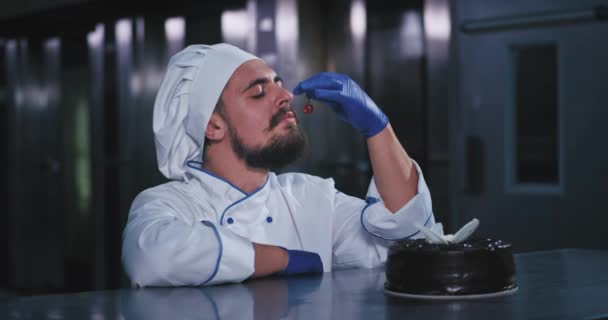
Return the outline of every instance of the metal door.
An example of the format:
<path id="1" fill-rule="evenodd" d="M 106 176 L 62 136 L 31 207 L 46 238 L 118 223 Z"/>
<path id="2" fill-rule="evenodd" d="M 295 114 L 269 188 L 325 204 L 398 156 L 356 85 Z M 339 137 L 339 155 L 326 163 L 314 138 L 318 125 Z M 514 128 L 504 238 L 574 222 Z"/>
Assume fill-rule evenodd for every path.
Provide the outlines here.
<path id="1" fill-rule="evenodd" d="M 32 290 L 47 291 L 62 287 L 64 281 L 63 268 L 63 214 L 62 190 L 63 170 L 61 141 L 62 127 L 60 111 L 58 102 L 60 86 L 59 76 L 60 54 L 59 39 L 53 38 L 39 41 L 11 40 L 7 42 L 5 66 L 9 96 L 7 100 L 12 123 L 10 136 L 14 139 L 9 144 L 9 200 L 8 211 L 11 228 L 7 230 L 9 243 L 8 256 L 10 263 L 7 269 L 9 276 L 8 285 L 26 291 Z"/>
<path id="2" fill-rule="evenodd" d="M 458 73 L 456 82 L 458 95 L 459 117 L 452 120 L 460 135 L 452 138 L 452 148 L 457 157 L 452 176 L 457 183 L 452 193 L 457 227 L 475 217 L 480 218 L 481 226 L 478 235 L 502 239 L 512 242 L 516 250 L 523 251 L 564 247 L 608 247 L 608 242 L 600 238 L 608 222 L 604 211 L 607 205 L 605 180 L 608 176 L 608 152 L 603 138 L 608 110 L 604 105 L 608 99 L 608 85 L 602 79 L 608 71 L 608 27 L 606 9 L 598 5 L 608 1 L 562 1 L 516 2 L 501 12 L 501 5 L 493 6 L 493 2 L 462 2 L 459 13 L 467 12 L 479 15 L 473 19 L 461 18 L 460 31 L 457 37 Z"/>

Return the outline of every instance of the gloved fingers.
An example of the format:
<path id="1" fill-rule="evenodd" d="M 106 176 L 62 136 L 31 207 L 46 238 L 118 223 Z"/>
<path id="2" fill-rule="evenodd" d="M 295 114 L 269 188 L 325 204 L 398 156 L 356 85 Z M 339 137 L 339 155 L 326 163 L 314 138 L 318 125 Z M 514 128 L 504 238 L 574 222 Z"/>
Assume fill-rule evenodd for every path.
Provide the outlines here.
<path id="1" fill-rule="evenodd" d="M 316 89 L 310 92 L 310 97 L 321 101 L 328 102 L 331 104 L 341 104 L 343 99 L 343 94 L 342 96 L 341 91 L 322 89 Z"/>
<path id="2" fill-rule="evenodd" d="M 317 100 L 324 102 L 328 106 L 341 118 L 346 119 L 346 114 L 344 108 L 344 97 L 340 91 L 329 90 L 323 89 L 317 89 L 312 92 L 311 97 Z"/>
<path id="3" fill-rule="evenodd" d="M 311 92 L 310 97 L 316 100 L 324 102 L 327 105 L 335 112 L 344 117 L 344 112 L 345 98 L 343 94 L 339 91 L 322 89 L 317 89 Z"/>
<path id="4" fill-rule="evenodd" d="M 329 73 L 321 73 L 313 76 L 307 79 L 302 81 L 294 88 L 293 93 L 297 95 L 305 92 L 308 93 L 313 90 L 318 89 L 325 89 L 342 90 L 343 83 L 334 77 Z"/>

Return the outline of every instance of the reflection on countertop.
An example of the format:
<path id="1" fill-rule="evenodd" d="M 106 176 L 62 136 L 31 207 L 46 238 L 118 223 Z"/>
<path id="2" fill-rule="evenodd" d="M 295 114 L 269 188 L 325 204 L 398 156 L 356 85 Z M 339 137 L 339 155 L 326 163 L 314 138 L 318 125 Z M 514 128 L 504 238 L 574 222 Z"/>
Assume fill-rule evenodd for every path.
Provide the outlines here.
<path id="1" fill-rule="evenodd" d="M 243 284 L 234 284 L 222 285 L 200 288 L 147 288 L 129 291 L 121 302 L 119 310 L 124 319 L 195 319 L 199 318 L 212 319 L 279 319 L 287 317 L 290 309 L 309 300 L 312 294 L 318 290 L 323 279 L 322 275 L 317 277 L 287 278 L 276 277 L 249 281 Z"/>
<path id="2" fill-rule="evenodd" d="M 384 295 L 383 290 L 385 276 L 383 268 L 341 270 L 314 276 L 304 276 L 287 278 L 275 277 L 247 281 L 243 283 L 201 287 L 125 289 L 71 294 L 24 297 L 10 297 L 6 300 L 0 300 L 0 318 L 21 319 L 243 319 L 396 319 L 406 318 L 419 319 L 524 319 L 528 318 L 593 319 L 608 315 L 608 306 L 605 302 L 608 290 L 608 251 L 566 249 L 551 251 L 520 254 L 515 256 L 519 290 L 516 294 L 497 298 L 474 300 L 444 301 L 410 300 Z"/>

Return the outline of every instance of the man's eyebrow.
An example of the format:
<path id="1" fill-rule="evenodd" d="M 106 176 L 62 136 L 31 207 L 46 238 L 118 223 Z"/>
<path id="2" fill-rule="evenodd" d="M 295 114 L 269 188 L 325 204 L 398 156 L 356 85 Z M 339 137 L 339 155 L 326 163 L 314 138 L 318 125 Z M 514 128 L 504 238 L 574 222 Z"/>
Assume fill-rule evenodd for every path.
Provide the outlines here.
<path id="1" fill-rule="evenodd" d="M 265 78 L 261 77 L 263 78 L 258 78 L 254 80 L 251 81 L 248 85 L 242 92 L 244 92 L 253 87 L 259 84 L 263 84 L 269 82 L 269 78 Z M 275 83 L 284 80 L 279 76 L 278 75 L 274 77 L 273 80 Z"/>

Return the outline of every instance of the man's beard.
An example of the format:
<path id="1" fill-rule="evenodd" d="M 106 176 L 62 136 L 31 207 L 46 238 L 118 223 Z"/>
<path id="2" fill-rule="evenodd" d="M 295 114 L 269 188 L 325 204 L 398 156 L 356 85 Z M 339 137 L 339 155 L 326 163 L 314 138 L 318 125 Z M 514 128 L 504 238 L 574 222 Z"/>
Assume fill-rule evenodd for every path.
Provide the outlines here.
<path id="1" fill-rule="evenodd" d="M 243 159 L 248 166 L 252 168 L 256 168 L 274 170 L 280 169 L 302 157 L 308 150 L 308 140 L 305 134 L 298 124 L 293 124 L 289 125 L 287 134 L 283 136 L 276 136 L 271 140 L 269 144 L 261 147 L 251 148 L 245 146 L 233 127 L 228 122 L 228 129 L 231 140 L 232 148 L 239 158 Z M 271 119 L 270 124 L 266 131 L 270 131 L 279 124 L 281 119 L 287 111 L 280 111 Z"/>

